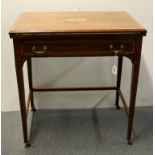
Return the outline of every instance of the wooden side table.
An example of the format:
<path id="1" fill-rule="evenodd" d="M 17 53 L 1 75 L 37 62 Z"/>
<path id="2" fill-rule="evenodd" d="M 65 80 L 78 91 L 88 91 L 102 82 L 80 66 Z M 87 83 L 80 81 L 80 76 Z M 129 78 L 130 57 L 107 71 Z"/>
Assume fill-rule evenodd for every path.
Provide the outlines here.
<path id="1" fill-rule="evenodd" d="M 146 30 L 141 26 L 126 12 L 51 12 L 41 13 L 25 13 L 21 14 L 9 32 L 11 38 L 13 38 L 14 47 L 15 63 L 19 95 L 21 114 L 23 129 L 24 142 L 26 147 L 31 146 L 27 133 L 27 116 L 30 103 L 33 111 L 36 111 L 33 101 L 33 91 L 73 91 L 96 90 L 116 90 L 116 107 L 119 108 L 119 96 L 122 100 L 126 111 L 128 115 L 128 124 L 127 139 L 129 144 L 132 144 L 132 136 L 131 138 L 134 116 L 136 95 L 140 63 L 142 39 L 146 34 Z M 97 56 L 118 56 L 118 64 L 117 81 L 116 86 L 108 87 L 95 87 L 61 88 L 41 89 L 43 88 L 34 88 L 32 82 L 32 78 L 31 57 L 94 57 Z M 132 75 L 131 84 L 130 103 L 128 108 L 120 88 L 122 68 L 122 62 L 124 56 L 130 59 L 132 64 Z M 29 94 L 27 103 L 26 105 L 25 98 L 23 72 L 22 68 L 25 61 L 27 61 L 29 85 Z"/>

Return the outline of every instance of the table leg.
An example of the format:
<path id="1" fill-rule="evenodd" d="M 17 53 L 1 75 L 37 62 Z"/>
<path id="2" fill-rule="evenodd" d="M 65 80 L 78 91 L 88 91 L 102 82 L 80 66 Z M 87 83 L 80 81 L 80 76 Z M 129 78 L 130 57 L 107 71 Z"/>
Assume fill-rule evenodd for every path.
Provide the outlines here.
<path id="1" fill-rule="evenodd" d="M 118 56 L 118 66 L 117 79 L 117 84 L 116 97 L 116 103 L 115 104 L 117 109 L 120 109 L 119 102 L 119 92 L 118 92 L 120 88 L 121 80 L 122 68 L 123 56 Z"/>
<path id="2" fill-rule="evenodd" d="M 28 76 L 29 88 L 31 92 L 31 105 L 32 111 L 34 111 L 35 113 L 36 109 L 34 105 L 33 93 L 32 86 L 32 67 L 31 58 L 28 58 L 27 62 Z"/>
<path id="3" fill-rule="evenodd" d="M 140 61 L 141 53 L 142 41 L 142 37 L 138 37 L 136 40 L 135 50 L 136 52 L 132 60 L 132 69 L 131 80 L 130 97 L 129 111 L 128 122 L 128 129 L 127 134 L 128 144 L 132 145 L 132 132 L 134 116 L 135 109 L 135 105 L 137 89 L 139 75 Z"/>
<path id="4" fill-rule="evenodd" d="M 20 108 L 21 114 L 22 124 L 23 130 L 23 134 L 25 146 L 26 147 L 32 146 L 31 145 L 28 140 L 27 129 L 27 118 L 26 109 L 25 98 L 24 83 L 23 74 L 22 65 L 20 64 L 16 64 L 16 70 L 17 82 L 18 86 L 19 98 Z"/>
<path id="5" fill-rule="evenodd" d="M 129 111 L 128 126 L 128 131 L 127 135 L 128 143 L 131 144 L 132 144 L 132 136 L 131 138 L 132 134 L 132 130 L 133 124 L 134 115 L 135 107 L 136 95 L 138 82 L 139 68 L 140 64 L 139 63 L 136 63 L 132 64 L 132 74 L 131 89 L 130 102 Z"/>

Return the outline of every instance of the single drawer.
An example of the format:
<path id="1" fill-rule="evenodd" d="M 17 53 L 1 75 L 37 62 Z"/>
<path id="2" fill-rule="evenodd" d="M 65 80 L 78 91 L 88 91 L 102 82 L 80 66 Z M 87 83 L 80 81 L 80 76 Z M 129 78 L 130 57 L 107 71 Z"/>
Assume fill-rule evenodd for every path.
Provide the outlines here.
<path id="1" fill-rule="evenodd" d="M 28 41 L 23 42 L 22 47 L 22 55 L 27 56 L 32 56 L 36 57 L 45 56 L 91 56 L 112 55 L 116 55 L 127 54 L 133 53 L 135 45 L 133 40 L 95 40 L 91 39 L 89 40 L 57 40 L 59 41 L 53 40 L 42 40 L 38 41 L 34 40 Z"/>

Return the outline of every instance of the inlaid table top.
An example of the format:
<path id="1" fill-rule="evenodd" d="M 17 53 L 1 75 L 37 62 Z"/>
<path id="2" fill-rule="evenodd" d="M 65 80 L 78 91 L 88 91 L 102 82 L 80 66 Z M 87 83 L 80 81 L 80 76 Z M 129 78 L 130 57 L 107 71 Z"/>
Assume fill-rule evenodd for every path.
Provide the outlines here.
<path id="1" fill-rule="evenodd" d="M 118 12 L 43 12 L 45 13 L 39 12 L 23 13 L 19 16 L 17 20 L 10 30 L 10 34 L 15 34 L 36 33 L 40 33 L 71 32 L 91 32 L 89 33 L 96 32 L 101 32 L 106 33 L 119 32 L 123 33 L 130 32 L 145 32 L 147 31 L 126 12 L 124 11 L 120 11 Z"/>

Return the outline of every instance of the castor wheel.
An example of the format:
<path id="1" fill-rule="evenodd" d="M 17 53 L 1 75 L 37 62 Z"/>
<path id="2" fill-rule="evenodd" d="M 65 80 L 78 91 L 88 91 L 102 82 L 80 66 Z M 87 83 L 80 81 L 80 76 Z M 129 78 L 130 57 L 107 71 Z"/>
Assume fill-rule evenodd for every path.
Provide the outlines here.
<path id="1" fill-rule="evenodd" d="M 31 144 L 29 143 L 25 143 L 25 148 L 31 147 Z"/>
<path id="2" fill-rule="evenodd" d="M 128 139 L 128 143 L 129 145 L 133 145 L 133 143 L 131 139 Z"/>

